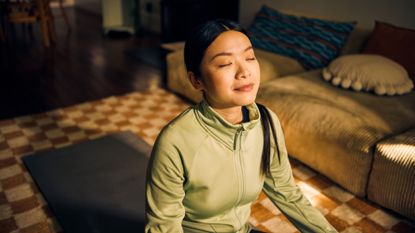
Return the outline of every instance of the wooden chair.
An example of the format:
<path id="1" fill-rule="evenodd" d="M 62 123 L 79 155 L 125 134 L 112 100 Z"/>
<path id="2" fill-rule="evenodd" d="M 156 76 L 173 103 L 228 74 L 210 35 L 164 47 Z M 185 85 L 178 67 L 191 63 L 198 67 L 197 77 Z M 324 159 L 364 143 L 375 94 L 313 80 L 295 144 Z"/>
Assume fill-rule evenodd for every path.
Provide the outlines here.
<path id="1" fill-rule="evenodd" d="M 55 4 L 53 3 L 57 4 L 58 9 L 59 7 L 60 14 L 57 15 L 52 13 L 52 8 L 49 7 L 49 14 L 51 15 L 51 19 L 53 26 L 55 18 L 63 18 L 67 27 L 67 29 L 68 35 L 71 31 L 71 27 L 69 21 L 69 20 L 66 13 L 65 12 L 65 8 L 64 10 L 63 4 L 64 0 L 49 0 L 50 3 Z"/>
<path id="2" fill-rule="evenodd" d="M 49 0 L 18 0 L 14 1 L 7 1 L 7 4 L 5 4 L 5 19 L 6 23 L 13 24 L 30 24 L 39 23 L 42 36 L 42 40 L 45 47 L 49 47 L 51 42 L 51 35 L 52 31 L 51 20 L 51 16 L 49 6 Z"/>

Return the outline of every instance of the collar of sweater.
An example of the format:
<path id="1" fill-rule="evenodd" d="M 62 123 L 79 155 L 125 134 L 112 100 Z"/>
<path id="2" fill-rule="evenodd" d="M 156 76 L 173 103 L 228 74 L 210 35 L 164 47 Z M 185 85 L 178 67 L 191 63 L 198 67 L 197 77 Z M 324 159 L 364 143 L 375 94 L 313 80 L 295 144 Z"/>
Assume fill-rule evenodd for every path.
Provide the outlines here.
<path id="1" fill-rule="evenodd" d="M 260 124 L 260 116 L 258 108 L 255 103 L 246 106 L 249 113 L 249 121 L 238 124 L 232 124 L 226 120 L 220 115 L 209 105 L 204 98 L 200 103 L 195 106 L 195 110 L 197 118 L 202 127 L 213 137 L 219 141 L 225 144 L 228 148 L 232 149 L 234 145 L 235 136 L 238 131 L 248 131 L 254 128 L 258 124 Z"/>

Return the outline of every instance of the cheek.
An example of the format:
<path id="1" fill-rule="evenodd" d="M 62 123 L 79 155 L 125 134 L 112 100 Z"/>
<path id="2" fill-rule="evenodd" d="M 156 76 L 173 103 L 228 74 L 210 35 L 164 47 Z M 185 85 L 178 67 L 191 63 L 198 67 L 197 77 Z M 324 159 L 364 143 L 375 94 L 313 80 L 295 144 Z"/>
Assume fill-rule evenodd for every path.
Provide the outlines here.
<path id="1" fill-rule="evenodd" d="M 256 61 L 252 66 L 251 74 L 258 82 L 260 78 L 260 67 L 258 62 Z"/>
<path id="2" fill-rule="evenodd" d="M 231 69 L 226 69 L 228 70 L 222 69 L 224 70 L 218 70 L 210 71 L 206 77 L 207 77 L 206 83 L 209 88 L 211 89 L 215 89 L 219 90 L 231 86 L 234 79 L 234 75 L 231 73 L 233 73 Z"/>

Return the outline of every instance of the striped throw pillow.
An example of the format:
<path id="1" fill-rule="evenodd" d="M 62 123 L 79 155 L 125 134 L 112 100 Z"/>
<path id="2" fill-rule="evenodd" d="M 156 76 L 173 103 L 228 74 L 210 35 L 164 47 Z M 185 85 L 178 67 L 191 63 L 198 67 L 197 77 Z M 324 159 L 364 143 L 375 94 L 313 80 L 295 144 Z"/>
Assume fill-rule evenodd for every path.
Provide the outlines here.
<path id="1" fill-rule="evenodd" d="M 303 66 L 307 70 L 325 67 L 332 60 L 337 57 L 340 51 L 354 27 L 355 22 L 336 22 L 312 18 L 294 16 L 281 13 L 267 6 L 262 6 L 253 23 L 248 29 L 248 33 L 252 42 L 253 46 L 262 49 L 272 52 L 291 57 L 299 61 Z"/>

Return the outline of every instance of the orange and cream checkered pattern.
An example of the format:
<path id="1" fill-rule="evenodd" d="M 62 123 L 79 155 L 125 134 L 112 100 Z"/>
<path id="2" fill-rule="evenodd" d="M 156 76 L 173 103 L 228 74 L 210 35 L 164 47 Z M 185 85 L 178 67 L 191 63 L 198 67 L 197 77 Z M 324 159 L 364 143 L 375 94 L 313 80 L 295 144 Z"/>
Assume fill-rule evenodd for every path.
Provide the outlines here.
<path id="1" fill-rule="evenodd" d="M 0 121 L 0 233 L 35 232 L 63 232 L 21 160 L 22 156 L 45 150 L 50 150 L 97 138 L 116 131 L 130 130 L 150 144 L 154 143 L 156 136 L 164 125 L 190 105 L 166 90 L 156 89 L 145 92 L 134 92 L 126 95 L 107 98 L 38 114 Z M 370 232 L 415 232 L 414 223 L 356 197 L 340 188 L 321 175 L 313 171 L 296 161 L 292 161 L 293 172 L 297 183 L 311 201 L 327 218 L 339 232 L 349 233 Z M 293 226 L 262 193 L 252 207 L 251 224 L 266 232 L 282 232 L 287 233 L 298 232 Z"/>

